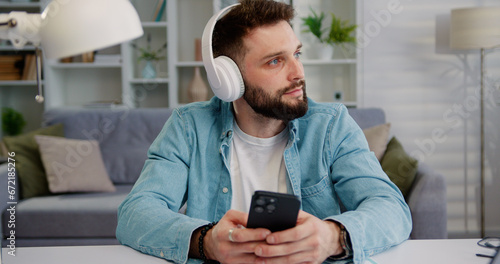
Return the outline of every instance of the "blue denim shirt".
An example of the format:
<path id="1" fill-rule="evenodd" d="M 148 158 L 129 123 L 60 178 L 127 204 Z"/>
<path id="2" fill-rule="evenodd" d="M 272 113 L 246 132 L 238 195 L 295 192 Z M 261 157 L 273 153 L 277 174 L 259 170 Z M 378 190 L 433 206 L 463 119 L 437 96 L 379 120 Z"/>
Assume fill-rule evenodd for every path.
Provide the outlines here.
<path id="1" fill-rule="evenodd" d="M 191 104 L 175 110 L 150 148 L 143 170 L 132 191 L 119 207 L 118 216 L 117 237 L 120 242 L 142 252 L 178 263 L 187 263 L 191 235 L 195 229 L 210 222 L 219 220 L 230 209 L 232 195 L 230 177 L 230 147 L 233 136 L 233 106 L 214 97 L 211 101 Z M 347 109 L 342 104 L 319 104 L 309 99 L 309 110 L 305 116 L 289 122 L 289 139 L 283 155 L 293 193 L 301 198 L 303 210 L 321 219 L 331 219 L 343 224 L 349 232 L 353 248 L 355 263 L 361 263 L 369 256 L 401 243 L 408 238 L 412 226 L 410 211 L 400 191 L 389 179 L 382 169 L 374 154 L 370 152 L 362 130 L 348 114 Z M 188 207 L 184 215 L 177 212 L 186 202 Z"/>

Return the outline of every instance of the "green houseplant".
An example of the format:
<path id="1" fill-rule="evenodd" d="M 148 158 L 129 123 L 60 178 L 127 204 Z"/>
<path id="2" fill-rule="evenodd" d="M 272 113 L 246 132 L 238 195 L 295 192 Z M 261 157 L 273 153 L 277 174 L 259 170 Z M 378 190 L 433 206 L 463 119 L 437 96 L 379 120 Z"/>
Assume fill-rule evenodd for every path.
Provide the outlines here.
<path id="1" fill-rule="evenodd" d="M 342 20 L 338 18 L 331 12 L 332 20 L 331 24 L 330 29 L 326 38 L 326 43 L 331 44 L 343 45 L 349 43 L 355 44 L 357 39 L 353 35 L 354 31 L 356 30 L 357 26 L 352 24 L 350 25 L 348 20 Z"/>
<path id="2" fill-rule="evenodd" d="M 303 25 L 307 27 L 303 32 L 308 32 L 312 33 L 322 44 L 324 42 L 323 35 L 324 30 L 322 28 L 323 21 L 325 16 L 323 12 L 321 12 L 319 16 L 315 11 L 311 9 L 312 13 L 313 14 L 303 18 L 302 17 Z"/>
<path id="3" fill-rule="evenodd" d="M 151 34 L 147 34 L 147 44 L 146 48 L 140 47 L 133 43 L 130 45 L 139 52 L 138 58 L 138 62 L 145 60 L 146 64 L 142 71 L 142 76 L 147 79 L 156 78 L 156 71 L 154 65 L 153 67 L 153 62 L 156 62 L 162 59 L 165 59 L 165 56 L 161 56 L 161 54 L 167 47 L 167 42 L 159 48 L 155 50 L 151 49 Z"/>
<path id="4" fill-rule="evenodd" d="M 21 134 L 22 130 L 26 124 L 26 122 L 22 114 L 15 110 L 11 108 L 7 107 L 3 107 L 2 110 L 2 131 L 7 135 L 12 136 L 16 135 Z"/>
<path id="5" fill-rule="evenodd" d="M 303 32 L 309 32 L 314 35 L 320 44 L 320 47 L 315 49 L 323 53 L 325 49 L 331 50 L 329 55 L 320 55 L 320 58 L 329 59 L 333 56 L 333 46 L 338 46 L 345 47 L 344 45 L 348 43 L 355 43 L 356 39 L 353 34 L 358 25 L 350 24 L 348 20 L 342 20 L 338 18 L 332 13 L 330 13 L 332 19 L 329 28 L 323 28 L 323 23 L 326 15 L 322 12 L 318 14 L 313 10 L 311 8 L 312 15 L 302 18 L 303 24 L 306 27 Z"/>

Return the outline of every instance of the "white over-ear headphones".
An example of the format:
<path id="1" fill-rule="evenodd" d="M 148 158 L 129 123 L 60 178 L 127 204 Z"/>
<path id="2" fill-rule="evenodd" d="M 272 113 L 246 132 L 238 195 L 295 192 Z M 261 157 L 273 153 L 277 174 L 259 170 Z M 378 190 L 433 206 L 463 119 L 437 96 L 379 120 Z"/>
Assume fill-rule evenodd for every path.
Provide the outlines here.
<path id="1" fill-rule="evenodd" d="M 226 56 L 220 56 L 214 59 L 213 57 L 212 44 L 212 36 L 215 25 L 219 18 L 223 16 L 226 12 L 239 4 L 235 4 L 227 7 L 221 10 L 210 19 L 205 27 L 202 37 L 202 56 L 209 83 L 215 95 L 222 100 L 228 102 L 235 101 L 243 95 L 245 89 L 241 73 L 237 65 L 233 60 Z"/>

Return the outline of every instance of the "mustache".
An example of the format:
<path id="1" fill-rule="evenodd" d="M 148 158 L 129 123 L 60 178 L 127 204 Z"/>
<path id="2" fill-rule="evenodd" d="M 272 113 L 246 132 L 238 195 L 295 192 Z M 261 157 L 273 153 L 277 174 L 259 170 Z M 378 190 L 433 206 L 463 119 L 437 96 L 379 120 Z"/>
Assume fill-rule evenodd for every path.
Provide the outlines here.
<path id="1" fill-rule="evenodd" d="M 302 79 L 298 81 L 283 89 L 282 90 L 280 94 L 282 95 L 291 91 L 297 88 L 302 86 L 303 91 L 305 88 L 305 81 L 306 80 Z"/>

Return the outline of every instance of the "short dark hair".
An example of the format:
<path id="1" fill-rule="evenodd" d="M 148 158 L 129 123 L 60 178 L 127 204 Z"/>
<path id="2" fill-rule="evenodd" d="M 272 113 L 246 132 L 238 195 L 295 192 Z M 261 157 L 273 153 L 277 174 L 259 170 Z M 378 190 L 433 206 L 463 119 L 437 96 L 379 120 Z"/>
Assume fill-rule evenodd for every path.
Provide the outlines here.
<path id="1" fill-rule="evenodd" d="M 233 60 L 238 64 L 242 61 L 246 53 L 243 43 L 243 38 L 253 29 L 263 26 L 276 24 L 281 21 L 285 21 L 290 24 L 295 12 L 292 6 L 281 2 L 276 2 L 272 0 L 241 0 L 239 5 L 233 8 L 217 22 L 214 29 L 212 45 L 214 57 L 223 55 L 227 56 Z"/>

